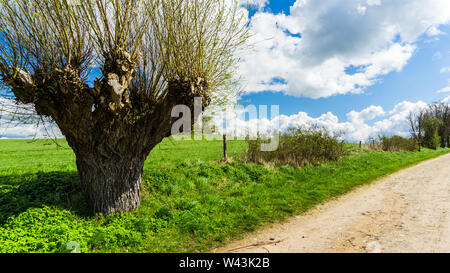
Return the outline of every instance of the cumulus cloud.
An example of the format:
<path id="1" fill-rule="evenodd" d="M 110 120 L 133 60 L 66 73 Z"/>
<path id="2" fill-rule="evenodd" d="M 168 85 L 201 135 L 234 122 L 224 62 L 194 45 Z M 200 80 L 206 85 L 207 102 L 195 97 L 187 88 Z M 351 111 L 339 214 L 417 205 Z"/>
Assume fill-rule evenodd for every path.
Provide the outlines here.
<path id="1" fill-rule="evenodd" d="M 252 42 L 254 49 L 243 57 L 241 73 L 247 81 L 246 92 L 275 91 L 283 92 L 289 95 L 316 98 L 327 97 L 339 94 L 360 93 L 367 87 L 373 85 L 382 76 L 395 71 L 401 71 L 416 51 L 416 43 L 423 35 L 434 36 L 442 34 L 438 26 L 450 23 L 450 2 L 446 0 L 407 0 L 387 1 L 375 0 L 321 1 L 297 0 L 290 9 L 290 14 L 274 14 L 262 11 L 255 14 L 251 19 L 250 26 L 253 33 Z"/>
<path id="2" fill-rule="evenodd" d="M 371 106 L 358 112 L 354 110 L 347 114 L 347 121 L 340 121 L 338 117 L 330 112 L 324 114 L 317 118 L 310 117 L 307 113 L 303 112 L 289 116 L 283 115 L 267 118 L 259 118 L 252 116 L 246 119 L 242 118 L 242 109 L 233 113 L 227 113 L 227 125 L 223 126 L 223 117 L 217 115 L 215 122 L 222 133 L 226 131 L 227 135 L 242 137 L 249 135 L 255 136 L 258 132 L 261 135 L 269 135 L 276 131 L 285 131 L 290 128 L 295 127 L 309 128 L 314 127 L 324 128 L 329 132 L 335 134 L 339 134 L 342 140 L 353 142 L 365 141 L 371 138 L 375 138 L 379 135 L 398 135 L 406 137 L 410 135 L 407 119 L 410 113 L 426 107 L 427 103 L 421 101 L 413 103 L 405 101 L 398 104 L 391 111 L 386 111 L 380 106 Z M 373 122 L 375 118 L 383 118 L 383 119 Z"/>
<path id="3" fill-rule="evenodd" d="M 450 80 L 449 78 L 447 86 L 437 91 L 437 93 L 446 93 L 450 92 Z"/>
<path id="4" fill-rule="evenodd" d="M 342 140 L 353 142 L 365 141 L 372 137 L 376 137 L 380 134 L 387 135 L 394 135 L 409 136 L 409 129 L 407 119 L 409 113 L 426 107 L 428 104 L 422 101 L 416 102 L 403 101 L 390 110 L 386 110 L 379 106 L 373 105 L 360 111 L 351 111 L 346 115 L 347 120 L 340 120 L 332 111 L 315 118 L 308 115 L 308 113 L 302 112 L 292 115 L 281 115 L 276 111 L 271 114 L 272 109 L 269 106 L 267 116 L 261 116 L 261 110 L 258 117 L 258 108 L 254 106 L 229 110 L 223 113 L 216 109 L 216 114 L 207 113 L 213 117 L 213 122 L 220 132 L 225 132 L 231 136 L 243 137 L 249 134 L 255 136 L 258 134 L 265 135 L 269 135 L 276 131 L 285 131 L 290 128 L 295 127 L 303 127 L 308 128 L 313 126 L 323 128 L 332 133 L 336 133 L 340 134 Z M 30 119 L 26 122 L 14 123 L 11 122 L 11 117 L 3 112 L 0 118 L 0 138 L 36 138 L 63 137 L 55 126 L 41 123 L 36 119 Z M 12 100 L 1 99 L 2 109 L 6 109 L 5 105 L 16 106 Z M 442 100 L 442 102 L 450 103 L 450 96 Z"/>
<path id="5" fill-rule="evenodd" d="M 18 105 L 13 100 L 0 97 L 0 138 L 4 139 L 25 138 L 37 138 L 35 139 L 46 138 L 63 137 L 58 128 L 50 122 L 46 121 L 37 117 L 34 112 L 31 105 Z"/>
<path id="6" fill-rule="evenodd" d="M 369 106 L 371 107 L 367 108 L 360 112 L 352 111 L 346 115 L 351 122 L 356 124 L 361 123 L 375 119 L 376 117 L 385 115 L 385 112 L 381 106 Z"/>

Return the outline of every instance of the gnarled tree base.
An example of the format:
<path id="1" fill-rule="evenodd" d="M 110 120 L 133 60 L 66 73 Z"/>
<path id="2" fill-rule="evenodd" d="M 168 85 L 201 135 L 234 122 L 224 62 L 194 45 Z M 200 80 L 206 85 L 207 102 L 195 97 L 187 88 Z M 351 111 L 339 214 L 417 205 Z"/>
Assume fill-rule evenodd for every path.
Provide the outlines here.
<path id="1" fill-rule="evenodd" d="M 127 212 L 138 208 L 141 201 L 141 191 L 143 167 L 143 162 L 137 162 L 134 165 L 129 162 L 117 162 L 113 159 L 107 160 L 100 158 L 94 158 L 87 155 L 77 159 L 77 165 L 80 177 L 82 191 L 90 208 L 95 212 L 106 215 L 122 212 Z"/>

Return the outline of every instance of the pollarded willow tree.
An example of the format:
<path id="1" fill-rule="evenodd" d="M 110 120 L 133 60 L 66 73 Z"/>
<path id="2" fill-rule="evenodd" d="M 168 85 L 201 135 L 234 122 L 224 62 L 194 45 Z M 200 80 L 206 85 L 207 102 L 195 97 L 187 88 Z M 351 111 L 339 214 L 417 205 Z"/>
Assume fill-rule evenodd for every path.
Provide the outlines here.
<path id="1" fill-rule="evenodd" d="M 129 211 L 137 208 L 140 203 L 142 175 L 144 162 L 152 149 L 171 133 L 171 128 L 176 119 L 171 116 L 172 108 L 178 105 L 194 106 L 194 97 L 202 97 L 203 108 L 211 103 L 211 98 L 215 96 L 219 98 L 236 83 L 234 73 L 238 60 L 235 53 L 244 46 L 248 36 L 246 21 L 235 0 L 30 0 L 0 0 L 0 77 L 19 103 L 32 105 L 38 115 L 52 119 L 57 125 L 75 154 L 82 190 L 90 207 L 96 212 L 106 214 Z"/>

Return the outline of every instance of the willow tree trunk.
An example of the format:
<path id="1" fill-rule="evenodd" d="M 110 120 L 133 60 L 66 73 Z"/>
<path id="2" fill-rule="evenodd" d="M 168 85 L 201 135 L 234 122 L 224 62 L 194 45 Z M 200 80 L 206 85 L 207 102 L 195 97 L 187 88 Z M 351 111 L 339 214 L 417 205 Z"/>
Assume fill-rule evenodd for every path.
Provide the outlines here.
<path id="1" fill-rule="evenodd" d="M 142 177 L 144 164 L 151 150 L 167 135 L 166 130 L 160 134 L 155 134 L 151 137 L 148 131 L 144 130 L 146 124 L 143 124 L 134 130 L 127 126 L 119 126 L 108 133 L 101 134 L 94 129 L 90 137 L 83 137 L 83 134 L 74 136 L 65 135 L 69 145 L 71 146 L 75 154 L 77 167 L 80 179 L 80 185 L 87 204 L 92 211 L 103 215 L 107 215 L 122 212 L 128 212 L 138 208 L 140 204 L 141 200 Z"/>
<path id="2" fill-rule="evenodd" d="M 67 139 L 69 145 L 75 153 L 81 188 L 88 205 L 93 212 L 105 215 L 123 212 L 128 212 L 138 208 L 141 201 L 142 178 L 144 164 L 151 150 L 170 134 L 171 115 L 156 115 L 152 118 L 146 119 L 131 125 L 119 119 L 111 119 L 110 115 L 105 115 L 106 120 L 101 119 L 93 126 L 83 126 L 79 123 L 76 130 L 67 131 L 67 126 L 60 126 Z M 161 112 L 164 108 L 158 108 Z"/>
<path id="3" fill-rule="evenodd" d="M 119 212 L 127 212 L 138 208 L 141 201 L 141 189 L 143 169 L 145 158 L 135 158 L 134 151 L 119 155 L 108 155 L 108 151 L 94 150 L 89 153 L 77 154 L 77 164 L 82 190 L 88 204 L 93 211 L 106 215 L 113 214 Z"/>

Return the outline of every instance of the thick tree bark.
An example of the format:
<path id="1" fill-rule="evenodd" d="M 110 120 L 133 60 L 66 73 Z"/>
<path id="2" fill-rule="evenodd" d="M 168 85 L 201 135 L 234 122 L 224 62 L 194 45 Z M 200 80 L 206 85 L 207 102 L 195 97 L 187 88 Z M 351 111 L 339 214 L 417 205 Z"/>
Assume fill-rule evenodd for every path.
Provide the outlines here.
<path id="1" fill-rule="evenodd" d="M 98 151 L 93 151 L 90 153 L 77 155 L 77 166 L 80 178 L 82 190 L 88 204 L 92 211 L 106 215 L 113 214 L 119 212 L 127 212 L 138 208 L 141 201 L 141 190 L 143 167 L 145 160 L 141 158 L 137 159 L 131 154 L 127 154 L 120 156 L 116 156 L 106 157 Z"/>
<path id="2" fill-rule="evenodd" d="M 129 125 L 120 120 L 110 120 L 110 123 L 103 122 L 92 128 L 90 132 L 77 131 L 78 133 L 63 131 L 69 144 L 75 152 L 81 188 L 88 206 L 93 212 L 107 215 L 122 212 L 128 212 L 138 208 L 141 201 L 141 193 L 143 169 L 144 164 L 151 150 L 167 136 L 170 128 L 170 123 L 162 123 L 155 127 L 145 122 Z M 148 122 L 159 124 L 153 119 Z"/>
<path id="3" fill-rule="evenodd" d="M 118 121 L 120 126 L 100 134 L 100 130 L 93 130 L 91 134 L 87 137 L 83 134 L 72 135 L 66 134 L 67 141 L 74 151 L 76 158 L 77 167 L 80 179 L 80 185 L 87 204 L 92 211 L 103 215 L 107 215 L 122 212 L 128 212 L 138 208 L 141 201 L 141 193 L 143 169 L 146 160 L 150 152 L 166 135 L 160 134 L 149 135 L 149 131 L 145 130 L 145 124 L 143 123 L 134 130 Z M 168 132 L 165 125 L 162 130 L 162 133 Z"/>

